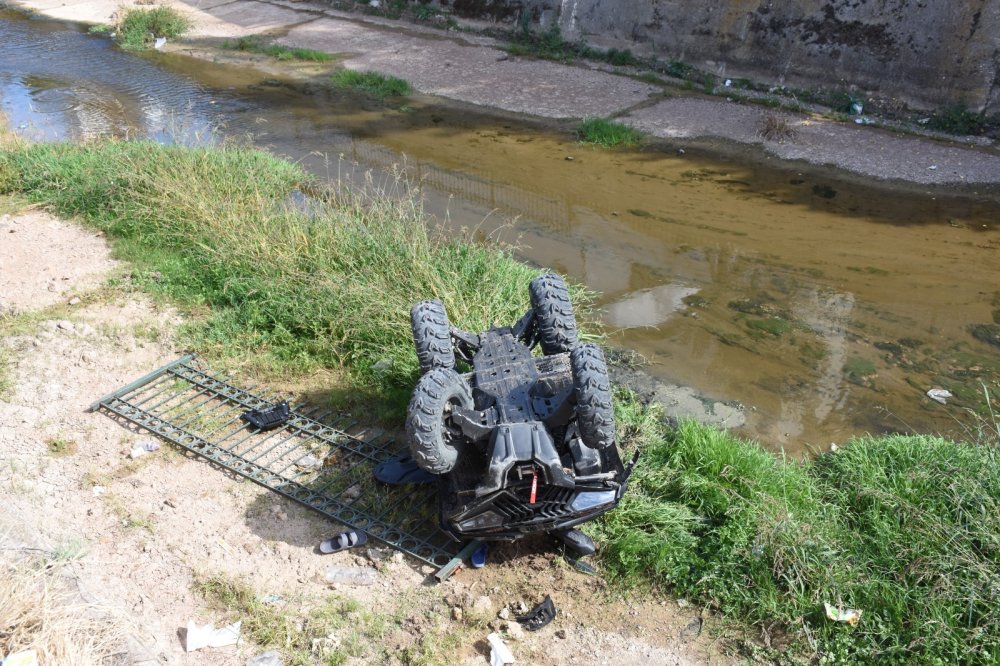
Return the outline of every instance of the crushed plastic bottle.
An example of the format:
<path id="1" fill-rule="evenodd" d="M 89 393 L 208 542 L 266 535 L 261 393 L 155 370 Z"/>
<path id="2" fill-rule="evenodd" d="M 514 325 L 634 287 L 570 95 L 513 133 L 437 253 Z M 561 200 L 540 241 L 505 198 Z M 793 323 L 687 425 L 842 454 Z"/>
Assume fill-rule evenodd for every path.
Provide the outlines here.
<path id="1" fill-rule="evenodd" d="M 374 569 L 366 568 L 334 565 L 327 568 L 325 572 L 325 578 L 326 582 L 332 584 L 336 583 L 349 585 L 362 586 L 370 586 L 377 582 L 378 578 L 378 574 Z"/>

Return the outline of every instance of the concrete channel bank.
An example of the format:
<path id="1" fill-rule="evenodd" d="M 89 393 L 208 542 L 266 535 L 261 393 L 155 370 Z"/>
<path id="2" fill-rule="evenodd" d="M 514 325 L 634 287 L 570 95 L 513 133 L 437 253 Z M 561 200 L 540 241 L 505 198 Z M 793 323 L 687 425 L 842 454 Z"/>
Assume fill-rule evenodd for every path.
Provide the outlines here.
<path id="1" fill-rule="evenodd" d="M 192 20 L 193 28 L 184 41 L 212 45 L 230 38 L 261 33 L 276 36 L 280 44 L 342 54 L 346 68 L 379 71 L 404 78 L 419 92 L 500 111 L 553 120 L 564 120 L 594 116 L 613 116 L 653 136 L 667 140 L 721 139 L 739 144 L 780 160 L 794 160 L 833 167 L 864 178 L 940 186 L 965 185 L 974 188 L 1000 185 L 1000 151 L 994 143 L 973 144 L 958 140 L 936 141 L 861 125 L 842 123 L 810 115 L 786 113 L 730 101 L 723 97 L 663 95 L 663 89 L 601 66 L 572 65 L 507 55 L 499 41 L 470 32 L 448 31 L 337 11 L 321 3 L 278 0 L 169 0 Z M 116 0 L 84 0 L 76 3 L 59 0 L 15 0 L 14 5 L 55 18 L 93 24 L 109 22 L 124 5 Z M 762 140 L 757 131 L 768 114 L 781 116 L 795 131 L 794 139 L 781 142 Z M 191 49 L 183 42 L 166 47 L 181 52 Z"/>

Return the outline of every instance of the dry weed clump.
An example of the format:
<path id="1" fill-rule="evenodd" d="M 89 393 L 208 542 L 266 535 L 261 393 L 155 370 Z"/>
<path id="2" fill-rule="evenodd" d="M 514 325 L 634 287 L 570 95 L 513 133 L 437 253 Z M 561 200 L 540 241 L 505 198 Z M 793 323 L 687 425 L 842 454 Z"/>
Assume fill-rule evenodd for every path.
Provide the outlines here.
<path id="1" fill-rule="evenodd" d="M 797 130 L 792 125 L 786 117 L 771 113 L 768 113 L 760 120 L 757 132 L 757 136 L 765 140 L 781 142 L 794 140 L 797 135 Z"/>
<path id="2" fill-rule="evenodd" d="M 0 657 L 27 650 L 35 650 L 39 666 L 93 666 L 110 663 L 123 649 L 125 624 L 123 619 L 104 607 L 81 598 L 64 563 L 49 561 L 37 557 L 16 559 L 0 556 Z"/>

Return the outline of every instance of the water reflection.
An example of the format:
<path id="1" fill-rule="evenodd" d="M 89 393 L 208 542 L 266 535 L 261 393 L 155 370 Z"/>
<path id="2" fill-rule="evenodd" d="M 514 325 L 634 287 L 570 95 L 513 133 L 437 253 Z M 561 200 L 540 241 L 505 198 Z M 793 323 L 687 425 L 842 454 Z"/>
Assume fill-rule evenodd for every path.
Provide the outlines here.
<path id="1" fill-rule="evenodd" d="M 698 288 L 674 284 L 667 284 L 630 293 L 618 300 L 603 307 L 602 312 L 605 323 L 610 327 L 625 329 L 641 327 L 653 327 L 662 324 L 685 308 L 684 298 L 698 294 Z"/>
<path id="2" fill-rule="evenodd" d="M 913 386 L 943 385 L 959 396 L 958 407 L 974 407 L 979 381 L 994 382 L 1000 375 L 998 352 L 969 335 L 969 327 L 998 317 L 992 285 L 1000 284 L 996 201 L 901 194 L 838 183 L 831 188 L 828 174 L 790 173 L 688 154 L 594 151 L 547 130 L 412 99 L 405 110 L 377 105 L 316 86 L 296 86 L 262 78 L 259 73 L 166 54 L 135 57 L 66 23 L 18 19 L 0 12 L 0 106 L 14 126 L 33 139 L 140 137 L 194 144 L 235 136 L 290 157 L 322 177 L 365 183 L 365 171 L 375 168 L 379 183 L 403 193 L 410 187 L 391 174 L 405 174 L 425 198 L 427 210 L 442 221 L 515 242 L 523 259 L 560 270 L 602 294 L 599 306 L 614 340 L 655 361 L 650 371 L 671 382 L 693 386 L 717 399 L 736 400 L 748 405 L 748 432 L 775 446 L 824 445 L 871 429 L 949 430 L 955 420 Z M 900 419 L 887 422 L 883 405 Z M 834 198 L 817 195 L 835 189 Z"/>

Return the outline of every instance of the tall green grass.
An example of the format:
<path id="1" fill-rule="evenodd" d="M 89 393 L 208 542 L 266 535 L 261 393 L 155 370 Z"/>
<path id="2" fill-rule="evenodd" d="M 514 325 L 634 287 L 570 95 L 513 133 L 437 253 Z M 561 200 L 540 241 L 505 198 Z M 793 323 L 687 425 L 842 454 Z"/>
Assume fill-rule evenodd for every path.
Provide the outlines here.
<path id="1" fill-rule="evenodd" d="M 155 38 L 160 37 L 174 39 L 180 36 L 189 29 L 190 25 L 189 21 L 173 8 L 166 6 L 160 6 L 149 9 L 135 8 L 127 9 L 118 23 L 118 40 L 122 48 L 128 50 L 144 50 L 153 47 Z"/>
<path id="2" fill-rule="evenodd" d="M 1000 453 L 992 446 L 954 443 L 927 436 L 864 437 L 807 462 L 788 461 L 712 427 L 686 423 L 673 433 L 626 397 L 618 411 L 627 442 L 644 450 L 623 503 L 597 526 L 607 567 L 622 583 L 667 589 L 699 600 L 767 632 L 774 645 L 791 645 L 802 661 L 815 657 L 818 663 L 951 664 L 988 664 L 1000 661 Z M 826 619 L 823 603 L 864 611 L 856 628 Z"/>
<path id="3" fill-rule="evenodd" d="M 619 146 L 631 147 L 637 144 L 642 138 L 642 133 L 622 123 L 603 118 L 587 118 L 577 126 L 576 132 L 580 141 L 608 148 Z"/>
<path id="4" fill-rule="evenodd" d="M 204 307 L 208 315 L 193 331 L 198 347 L 232 356 L 271 360 L 275 368 L 304 370 L 321 366 L 344 366 L 370 385 L 410 391 L 417 364 L 411 341 L 409 311 L 412 304 L 426 298 L 441 298 L 454 324 L 472 331 L 516 321 L 528 307 L 527 284 L 538 272 L 515 260 L 507 250 L 428 228 L 421 207 L 394 180 L 322 191 L 306 205 L 294 204 L 296 188 L 320 188 L 294 164 L 246 147 L 198 149 L 165 146 L 148 142 L 113 142 L 96 144 L 20 144 L 0 154 L 0 192 L 21 193 L 30 201 L 46 204 L 62 215 L 79 217 L 116 239 L 118 253 L 135 263 L 134 280 L 194 308 Z"/>
<path id="5" fill-rule="evenodd" d="M 254 35 L 241 37 L 235 40 L 225 40 L 221 48 L 268 55 L 282 61 L 298 60 L 302 61 L 325 62 L 332 59 L 332 54 L 312 49 L 292 47 L 276 44 L 266 44 L 262 36 Z"/>
<path id="6" fill-rule="evenodd" d="M 382 99 L 389 96 L 401 96 L 408 95 L 411 91 L 411 86 L 405 80 L 378 72 L 365 72 L 346 69 L 341 69 L 331 76 L 331 84 L 336 88 L 358 90 Z"/>

